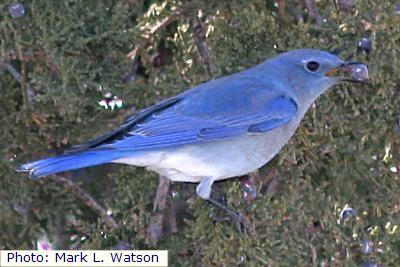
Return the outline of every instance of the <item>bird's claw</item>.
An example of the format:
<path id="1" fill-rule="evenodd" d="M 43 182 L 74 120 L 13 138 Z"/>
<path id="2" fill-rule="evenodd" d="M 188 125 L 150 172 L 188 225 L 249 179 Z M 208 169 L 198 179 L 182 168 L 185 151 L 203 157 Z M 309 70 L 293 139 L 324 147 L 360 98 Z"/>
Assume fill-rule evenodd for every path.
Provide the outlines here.
<path id="1" fill-rule="evenodd" d="M 242 234 L 243 232 L 243 228 L 247 233 L 251 234 L 255 231 L 250 223 L 241 213 L 234 210 L 212 199 L 208 200 L 218 207 L 224 210 L 229 216 L 228 216 L 217 218 L 217 221 L 223 221 L 232 220 L 234 223 L 239 233 Z"/>
<path id="2" fill-rule="evenodd" d="M 230 217 L 230 218 L 234 223 L 238 232 L 241 234 L 242 234 L 244 229 L 249 234 L 253 233 L 254 230 L 252 226 L 248 220 L 239 212 L 237 212 L 232 210 L 231 209 L 232 213 L 229 213 Z"/>

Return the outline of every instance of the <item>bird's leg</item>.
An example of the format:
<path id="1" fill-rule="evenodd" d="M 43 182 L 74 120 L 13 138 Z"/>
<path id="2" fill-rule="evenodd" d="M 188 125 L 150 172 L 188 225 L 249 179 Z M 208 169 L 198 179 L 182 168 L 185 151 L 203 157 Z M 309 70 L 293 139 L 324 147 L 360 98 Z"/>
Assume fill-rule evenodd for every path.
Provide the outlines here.
<path id="1" fill-rule="evenodd" d="M 248 232 L 252 232 L 252 227 L 250 223 L 246 220 L 240 212 L 237 212 L 216 200 L 212 198 L 211 197 L 212 186 L 215 180 L 215 178 L 211 177 L 205 177 L 199 184 L 196 189 L 196 192 L 199 197 L 208 201 L 226 212 L 235 222 L 237 228 L 240 234 L 242 231 L 242 227 L 244 227 Z"/>

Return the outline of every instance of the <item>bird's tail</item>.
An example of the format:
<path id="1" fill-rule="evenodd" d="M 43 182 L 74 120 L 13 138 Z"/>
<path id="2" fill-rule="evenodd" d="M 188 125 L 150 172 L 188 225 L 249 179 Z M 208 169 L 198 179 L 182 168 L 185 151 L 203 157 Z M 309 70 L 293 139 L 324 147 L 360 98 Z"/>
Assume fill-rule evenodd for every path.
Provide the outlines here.
<path id="1" fill-rule="evenodd" d="M 122 156 L 118 153 L 113 152 L 115 151 L 106 150 L 108 151 L 100 150 L 90 150 L 77 153 L 67 154 L 62 155 L 43 159 L 33 162 L 28 163 L 21 165 L 17 171 L 22 172 L 29 172 L 31 178 L 33 179 L 48 175 L 57 173 L 67 171 L 108 163 Z"/>

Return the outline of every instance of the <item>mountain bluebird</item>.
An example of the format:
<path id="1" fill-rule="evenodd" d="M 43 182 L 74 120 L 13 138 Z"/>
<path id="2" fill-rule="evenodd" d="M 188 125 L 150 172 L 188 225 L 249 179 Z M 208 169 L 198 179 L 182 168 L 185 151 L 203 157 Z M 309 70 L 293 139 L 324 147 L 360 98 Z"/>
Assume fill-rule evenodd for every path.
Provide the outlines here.
<path id="1" fill-rule="evenodd" d="M 236 220 L 236 224 L 248 227 L 248 223 L 242 216 L 211 197 L 212 184 L 216 181 L 244 175 L 256 170 L 271 160 L 288 141 L 295 131 L 306 112 L 315 99 L 331 86 L 341 82 L 361 82 L 367 79 L 368 75 L 367 67 L 360 63 L 343 61 L 335 55 L 324 51 L 309 49 L 303 49 L 286 52 L 244 71 L 201 84 L 178 95 L 162 101 L 126 119 L 121 126 L 84 144 L 73 147 L 62 155 L 43 159 L 22 165 L 19 170 L 29 172 L 32 178 L 107 163 L 120 163 L 145 167 L 173 181 L 198 183 L 196 190 L 197 195 L 223 209 Z"/>

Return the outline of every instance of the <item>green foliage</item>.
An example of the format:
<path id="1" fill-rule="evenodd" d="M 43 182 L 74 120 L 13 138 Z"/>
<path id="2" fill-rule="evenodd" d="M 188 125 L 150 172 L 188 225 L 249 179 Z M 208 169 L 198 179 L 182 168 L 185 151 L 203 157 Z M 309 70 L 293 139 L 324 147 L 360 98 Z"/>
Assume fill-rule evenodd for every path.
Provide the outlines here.
<path id="1" fill-rule="evenodd" d="M 317 1 L 319 11 L 326 21 L 319 25 L 306 13 L 301 1 L 287 1 L 286 16 L 281 18 L 272 1 L 159 1 L 24 1 L 26 13 L 22 18 L 13 18 L 7 13 L 12 0 L 0 2 L 0 64 L 7 63 L 22 73 L 24 79 L 19 84 L 5 68 L 0 77 L 0 141 L 0 249 L 35 249 L 37 239 L 45 235 L 60 248 L 110 249 L 125 241 L 136 249 L 156 248 L 169 250 L 171 266 L 320 266 L 327 261 L 333 266 L 355 266 L 366 260 L 393 267 L 400 263 L 400 185 L 398 172 L 400 152 L 399 130 L 396 125 L 400 104 L 398 70 L 400 66 L 398 51 L 400 36 L 395 1 L 356 1 L 353 10 L 337 10 L 331 0 Z M 203 201 L 188 202 L 185 207 L 187 215 L 177 233 L 165 235 L 155 247 L 146 243 L 146 233 L 153 211 L 153 200 L 158 181 L 156 175 L 138 168 L 122 166 L 109 166 L 94 168 L 73 175 L 79 184 L 112 213 L 119 227 L 111 231 L 99 216 L 72 193 L 73 188 L 63 186 L 49 178 L 33 181 L 14 171 L 19 164 L 62 151 L 67 147 L 84 141 L 118 125 L 125 116 L 204 81 L 245 69 L 286 50 L 308 47 L 328 50 L 344 47 L 343 57 L 355 54 L 359 38 L 372 37 L 373 49 L 370 55 L 359 54 L 356 59 L 368 63 L 371 77 L 367 85 L 340 85 L 321 96 L 305 118 L 295 136 L 279 155 L 261 171 L 261 178 L 276 170 L 279 174 L 279 189 L 273 196 L 260 192 L 262 186 L 258 184 L 258 198 L 250 204 L 242 200 L 239 183 L 232 180 L 222 183 L 220 190 L 226 192 L 228 205 L 239 210 L 254 224 L 256 234 L 240 236 L 229 222 L 214 222 L 213 218 L 224 214 Z M 210 74 L 196 47 L 191 21 L 200 15 L 207 26 L 207 44 L 217 65 L 217 72 Z M 108 91 L 124 99 L 127 108 L 114 111 L 100 109 L 98 103 Z M 136 45 L 141 47 L 137 57 L 141 70 L 134 81 L 124 82 L 122 78 L 131 68 L 131 60 L 126 56 Z M 153 27 L 178 10 L 184 10 L 183 15 L 147 38 Z M 171 58 L 163 68 L 154 67 L 152 60 L 162 46 Z M 358 211 L 355 219 L 340 220 L 340 212 L 346 204 Z M 360 244 L 365 238 L 374 242 L 374 251 L 368 255 L 360 253 Z M 30 103 L 27 91 L 28 83 L 37 96 Z M 187 187 L 177 183 L 173 187 L 180 192 Z"/>

